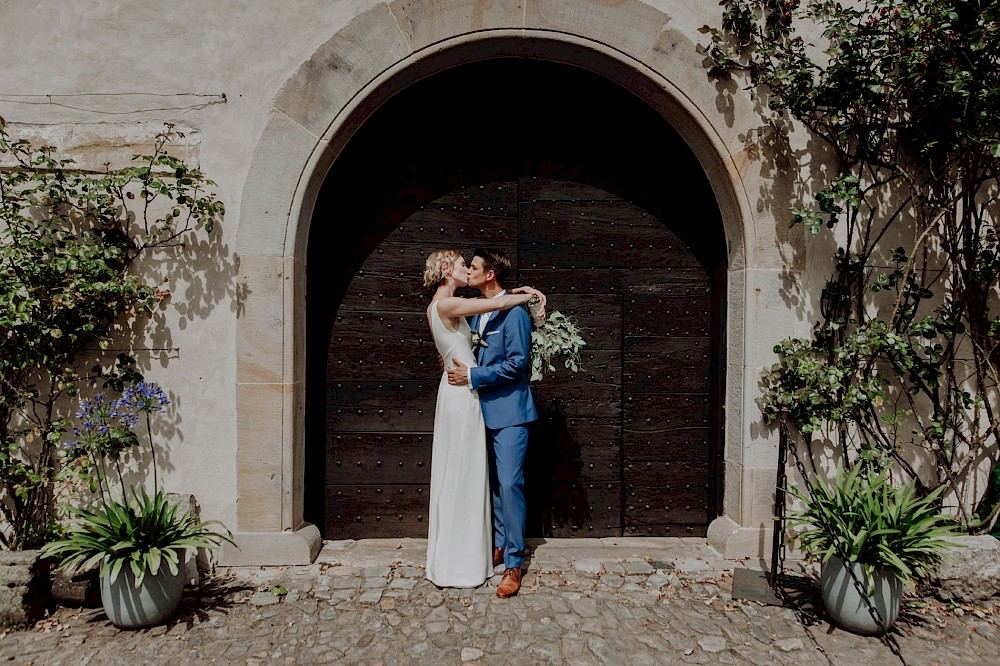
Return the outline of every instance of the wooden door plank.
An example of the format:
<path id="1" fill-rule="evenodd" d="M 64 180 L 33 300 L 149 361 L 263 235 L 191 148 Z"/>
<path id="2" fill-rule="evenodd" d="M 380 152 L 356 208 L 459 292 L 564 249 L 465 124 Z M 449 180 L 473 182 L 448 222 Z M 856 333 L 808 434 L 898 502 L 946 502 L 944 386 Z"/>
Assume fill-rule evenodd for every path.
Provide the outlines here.
<path id="1" fill-rule="evenodd" d="M 418 346 L 431 340 L 427 317 L 425 311 L 339 310 L 335 318 L 328 353 L 332 356 L 337 354 L 337 346 L 343 341 L 357 340 L 360 344 L 370 343 L 373 351 L 386 358 L 394 356 L 403 362 L 410 346 Z M 568 316 L 572 316 L 582 331 L 587 344 L 584 348 L 584 352 L 617 351 L 620 355 L 621 338 L 620 314 L 611 314 L 603 310 L 577 309 L 561 306 L 556 308 Z"/>
<path id="2" fill-rule="evenodd" d="M 391 484 L 372 486 L 352 484 L 348 485 L 327 485 L 325 489 L 327 509 L 326 538 L 337 539 L 376 538 L 380 536 L 427 538 L 427 512 L 429 505 L 429 484 Z"/>
<path id="3" fill-rule="evenodd" d="M 596 200 L 621 201 L 620 197 L 588 184 L 564 180 L 541 177 L 523 177 L 519 179 L 520 198 L 526 202 L 539 201 L 557 201 L 562 202 L 580 200 Z"/>
<path id="4" fill-rule="evenodd" d="M 629 336 L 624 338 L 623 357 L 627 369 L 631 370 L 634 366 L 664 363 L 674 367 L 708 367 L 710 362 L 711 339 L 706 336 L 691 337 L 667 336 Z"/>
<path id="5" fill-rule="evenodd" d="M 516 215 L 519 198 L 517 179 L 495 181 L 463 187 L 440 197 L 425 207 L 440 206 L 455 211 L 460 217 L 465 211 L 474 210 L 485 211 L 492 214 Z"/>
<path id="6" fill-rule="evenodd" d="M 710 322 L 711 300 L 709 296 L 700 294 L 689 296 L 663 296 L 656 294 L 641 294 L 633 292 L 625 297 L 625 306 L 630 314 L 625 319 L 625 337 L 635 337 L 656 338 L 681 336 L 706 338 L 710 336 Z"/>
<path id="7" fill-rule="evenodd" d="M 538 404 L 545 405 L 550 411 L 557 411 L 569 418 L 592 417 L 616 419 L 620 417 L 621 411 L 620 388 L 614 385 L 579 381 L 568 381 L 560 384 L 536 385 L 534 391 Z"/>
<path id="8" fill-rule="evenodd" d="M 677 290 L 677 295 L 694 295 L 700 293 L 710 293 L 711 283 L 707 281 L 704 269 L 700 266 L 681 266 L 633 267 L 629 270 L 597 267 L 574 268 L 558 265 L 541 267 L 522 264 L 519 270 L 523 283 L 537 288 L 548 294 L 628 294 L 634 292 L 661 292 L 665 290 Z M 558 310 L 558 299 L 552 302 Z"/>
<path id="9" fill-rule="evenodd" d="M 463 254 L 472 252 L 477 245 L 489 247 L 514 245 L 516 241 L 516 211 L 512 209 L 505 211 L 459 209 L 450 204 L 426 205 L 416 211 L 386 237 L 386 243 L 406 243 L 423 246 L 436 245 L 440 248 L 452 247 Z"/>
<path id="10" fill-rule="evenodd" d="M 643 461 L 627 460 L 624 469 L 624 479 L 629 486 L 654 488 L 657 493 L 685 492 L 704 487 L 708 482 L 708 466 L 706 461 Z"/>
<path id="11" fill-rule="evenodd" d="M 623 530 L 623 536 L 631 537 L 707 537 L 708 522 L 711 522 L 711 517 L 707 517 L 705 523 L 692 525 L 678 524 L 650 525 L 639 526 L 631 525 L 626 525 Z"/>
<path id="12" fill-rule="evenodd" d="M 336 431 L 328 436 L 326 467 L 326 483 L 332 485 L 357 483 L 362 480 L 367 484 L 429 484 L 432 441 L 432 433 L 350 433 Z"/>
<path id="13" fill-rule="evenodd" d="M 339 311 L 423 312 L 430 303 L 432 292 L 423 286 L 420 277 L 412 275 L 385 275 L 372 272 L 356 275 L 353 279 L 339 306 Z"/>
<path id="14" fill-rule="evenodd" d="M 668 367 L 660 371 L 643 371 L 636 373 L 626 372 L 624 379 L 625 391 L 627 395 L 656 393 L 666 396 L 679 393 L 688 393 L 707 394 L 710 389 L 708 369 L 686 368 L 671 369 Z"/>
<path id="15" fill-rule="evenodd" d="M 421 283 L 427 257 L 433 252 L 448 247 L 452 247 L 462 253 L 468 263 L 472 258 L 471 254 L 475 247 L 475 242 L 464 238 L 457 238 L 450 242 L 421 242 L 417 243 L 386 241 L 380 244 L 365 260 L 359 272 L 360 275 L 391 276 L 406 278 L 411 276 L 417 284 Z M 518 253 L 518 245 L 510 243 L 494 243 L 493 246 L 507 254 L 516 272 Z"/>
<path id="16" fill-rule="evenodd" d="M 710 419 L 709 394 L 688 393 L 668 394 L 651 394 L 634 392 L 627 397 L 623 408 L 624 422 L 627 429 L 640 431 L 645 430 L 663 431 L 681 428 L 699 427 L 708 428 Z"/>
<path id="17" fill-rule="evenodd" d="M 437 383 L 423 380 L 402 380 L 398 381 L 328 382 L 327 403 L 327 432 L 432 432 L 436 401 Z"/>
<path id="18" fill-rule="evenodd" d="M 678 428 L 667 431 L 663 430 L 636 431 L 625 428 L 623 432 L 623 456 L 626 461 L 708 461 L 710 454 L 710 431 L 706 428 Z"/>
<path id="19" fill-rule="evenodd" d="M 615 387 L 616 390 L 620 390 L 622 376 L 621 353 L 619 349 L 609 350 L 593 350 L 589 345 L 582 348 L 581 361 L 576 373 L 564 366 L 556 366 L 556 370 L 546 370 L 542 380 L 533 384 L 536 392 L 536 402 L 546 399 L 550 394 L 567 385 L 592 385 Z"/>
<path id="20" fill-rule="evenodd" d="M 616 482 L 580 482 L 565 484 L 553 484 L 547 496 L 537 498 L 544 509 L 540 517 L 543 535 L 557 537 L 581 536 L 582 537 L 617 536 L 621 534 L 621 484 Z"/>

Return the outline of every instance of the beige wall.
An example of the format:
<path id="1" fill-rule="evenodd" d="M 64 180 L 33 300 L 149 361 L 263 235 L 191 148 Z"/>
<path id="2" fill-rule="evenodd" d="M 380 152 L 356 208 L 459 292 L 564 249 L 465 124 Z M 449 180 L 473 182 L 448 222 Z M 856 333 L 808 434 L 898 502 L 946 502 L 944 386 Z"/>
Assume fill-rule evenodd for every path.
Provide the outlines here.
<path id="1" fill-rule="evenodd" d="M 0 33 L 9 51 L 0 70 L 0 113 L 16 131 L 61 147 L 84 166 L 98 167 L 105 162 L 122 165 L 136 148 L 142 152 L 165 121 L 189 133 L 181 154 L 195 161 L 218 183 L 218 193 L 229 209 L 211 250 L 190 275 L 170 274 L 171 303 L 164 312 L 165 326 L 148 347 L 167 351 L 138 351 L 137 356 L 150 378 L 166 387 L 177 406 L 177 439 L 171 443 L 166 481 L 173 491 L 196 494 L 205 515 L 235 527 L 237 500 L 235 468 L 236 435 L 235 344 L 237 258 L 233 249 L 239 226 L 243 183 L 271 101 L 280 86 L 312 52 L 368 2 L 202 2 L 198 0 L 144 1 L 87 1 L 79 3 L 38 3 L 16 0 L 5 2 Z"/>
<path id="2" fill-rule="evenodd" d="M 769 525 L 777 448 L 775 434 L 762 426 L 756 402 L 759 370 L 775 360 L 770 348 L 783 337 L 808 333 L 828 266 L 807 260 L 803 232 L 787 228 L 787 208 L 822 156 L 793 173 L 786 156 L 759 138 L 757 115 L 739 84 L 710 80 L 696 48 L 701 24 L 720 22 L 716 3 L 676 1 L 522 0 L 444 0 L 377 2 L 372 0 L 252 2 L 188 0 L 41 4 L 19 0 L 6 3 L 0 34 L 13 48 L 0 73 L 0 114 L 16 127 L 62 146 L 85 163 L 119 162 L 169 120 L 190 133 L 182 149 L 213 178 L 228 209 L 226 220 L 196 269 L 169 275 L 173 295 L 158 336 L 140 356 L 149 377 L 167 387 L 179 408 L 166 479 L 171 491 L 195 494 L 206 517 L 220 519 L 240 533 L 242 553 L 226 552 L 230 561 L 300 561 L 315 552 L 317 532 L 302 523 L 303 304 L 305 242 L 315 192 L 354 125 L 383 97 L 441 68 L 489 55 L 530 56 L 571 62 L 619 80 L 654 106 L 686 137 L 713 182 L 725 220 L 730 256 L 726 407 L 726 518 L 713 525 L 711 539 L 732 554 L 759 554 L 765 540 L 758 528 Z M 793 149 L 813 151 L 801 129 L 792 132 Z M 809 250 L 822 258 L 830 253 L 810 243 Z"/>

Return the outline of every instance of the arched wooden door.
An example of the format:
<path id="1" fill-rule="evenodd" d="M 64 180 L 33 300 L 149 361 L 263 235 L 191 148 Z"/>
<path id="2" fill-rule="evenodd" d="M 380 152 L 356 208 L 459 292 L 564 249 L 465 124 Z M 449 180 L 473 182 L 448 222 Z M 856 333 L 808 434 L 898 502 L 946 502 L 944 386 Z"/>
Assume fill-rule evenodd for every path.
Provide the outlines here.
<path id="1" fill-rule="evenodd" d="M 721 427 L 717 406 L 721 349 L 721 269 L 707 270 L 675 231 L 687 219 L 665 219 L 598 187 L 568 179 L 524 176 L 459 188 L 420 207 L 380 241 L 355 274 L 337 306 L 327 347 L 325 428 L 324 533 L 326 538 L 425 536 L 434 405 L 440 369 L 423 314 L 430 297 L 419 285 L 424 260 L 431 250 L 452 246 L 470 256 L 475 245 L 495 246 L 507 252 L 516 268 L 512 285 L 529 284 L 547 292 L 551 308 L 575 317 L 586 333 L 585 363 L 578 374 L 560 369 L 533 387 L 544 418 L 533 428 L 526 471 L 529 500 L 529 532 L 535 536 L 702 535 L 718 512 L 720 474 L 716 465 Z"/>

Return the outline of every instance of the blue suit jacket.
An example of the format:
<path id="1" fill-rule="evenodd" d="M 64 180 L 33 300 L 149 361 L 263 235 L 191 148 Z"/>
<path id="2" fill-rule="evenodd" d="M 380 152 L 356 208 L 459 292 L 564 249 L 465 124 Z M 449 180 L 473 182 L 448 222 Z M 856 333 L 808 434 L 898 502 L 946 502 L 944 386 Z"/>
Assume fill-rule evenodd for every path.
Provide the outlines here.
<path id="1" fill-rule="evenodd" d="M 535 421 L 538 417 L 530 389 L 530 344 L 531 322 L 528 312 L 522 306 L 491 313 L 482 337 L 488 346 L 477 349 L 477 366 L 470 369 L 471 386 L 478 391 L 486 427 L 496 429 Z M 474 315 L 470 324 L 474 330 L 478 328 L 480 315 Z"/>

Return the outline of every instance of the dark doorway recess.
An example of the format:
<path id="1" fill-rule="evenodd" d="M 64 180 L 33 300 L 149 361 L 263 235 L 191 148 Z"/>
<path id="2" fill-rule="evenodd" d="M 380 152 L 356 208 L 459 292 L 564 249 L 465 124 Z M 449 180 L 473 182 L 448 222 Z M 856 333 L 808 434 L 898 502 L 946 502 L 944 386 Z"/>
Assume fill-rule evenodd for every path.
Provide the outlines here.
<path id="1" fill-rule="evenodd" d="M 306 516 L 330 538 L 425 536 L 434 402 L 440 370 L 423 314 L 430 297 L 419 285 L 424 259 L 434 249 L 454 246 L 469 257 L 478 244 L 502 247 L 516 266 L 512 285 L 529 284 L 547 292 L 551 307 L 576 317 L 588 336 L 584 366 L 578 374 L 559 369 L 534 388 L 544 418 L 533 428 L 527 471 L 531 536 L 702 535 L 722 507 L 721 406 L 726 248 L 718 206 L 700 165 L 671 125 L 625 88 L 579 68 L 526 59 L 500 59 L 464 65 L 417 83 L 387 102 L 354 135 L 332 168 L 319 197 L 310 230 L 307 271 L 307 443 Z"/>

